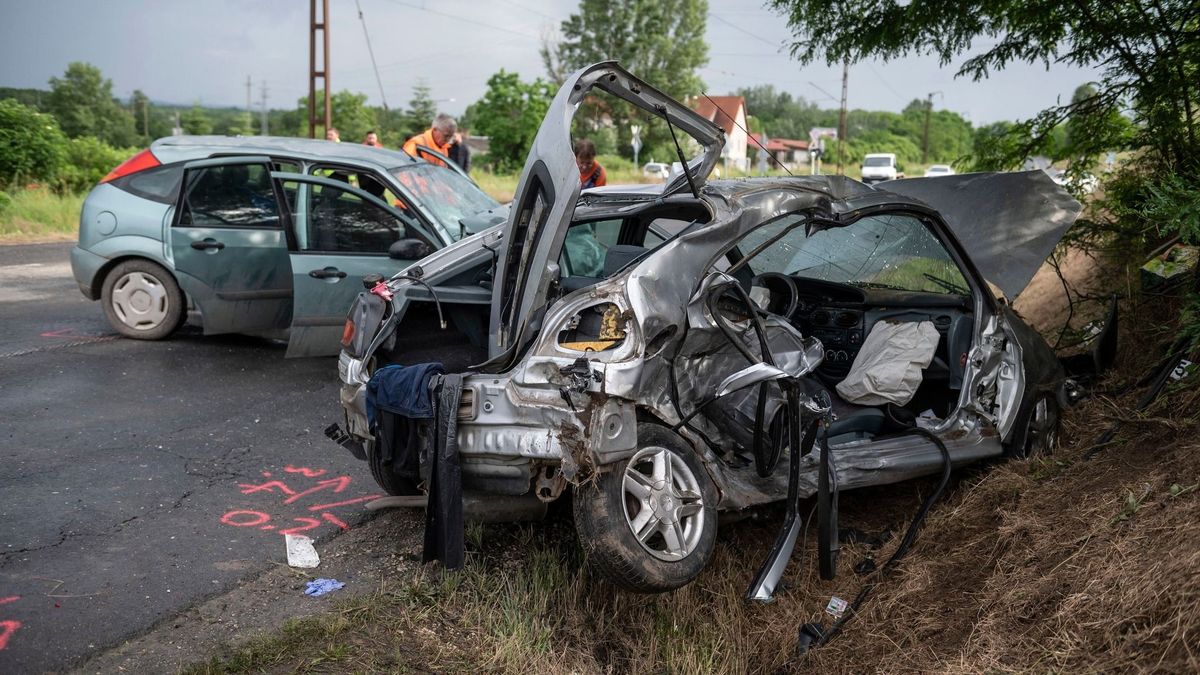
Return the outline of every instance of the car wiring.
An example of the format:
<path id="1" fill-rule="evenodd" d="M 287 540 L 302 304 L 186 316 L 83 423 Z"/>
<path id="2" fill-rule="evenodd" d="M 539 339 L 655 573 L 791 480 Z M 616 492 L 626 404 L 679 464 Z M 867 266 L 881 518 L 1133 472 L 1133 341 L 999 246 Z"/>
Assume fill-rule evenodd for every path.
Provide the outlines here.
<path id="1" fill-rule="evenodd" d="M 802 655 L 812 648 L 828 644 L 858 612 L 860 608 L 870 595 L 889 573 L 908 553 L 933 504 L 939 499 L 948 485 L 952 468 L 951 457 L 943 441 L 935 434 L 924 428 L 897 419 L 890 408 L 884 410 L 890 423 L 903 428 L 905 433 L 923 436 L 937 447 L 942 457 L 942 472 L 937 487 L 923 501 L 897 548 L 884 564 L 877 569 L 873 578 L 863 586 L 840 618 L 836 620 L 828 630 L 824 630 L 817 624 L 806 624 L 801 628 L 798 649 Z M 828 452 L 827 440 L 821 452 Z"/>

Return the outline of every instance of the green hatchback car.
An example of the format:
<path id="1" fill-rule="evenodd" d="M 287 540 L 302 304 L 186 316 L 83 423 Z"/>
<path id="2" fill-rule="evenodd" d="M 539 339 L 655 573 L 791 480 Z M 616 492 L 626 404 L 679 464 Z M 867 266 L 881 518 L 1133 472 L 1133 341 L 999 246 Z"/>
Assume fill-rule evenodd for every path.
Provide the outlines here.
<path id="1" fill-rule="evenodd" d="M 427 254 L 505 220 L 507 211 L 460 171 L 387 149 L 298 138 L 182 136 L 161 139 L 112 171 L 90 192 L 82 207 L 78 244 L 71 252 L 73 274 L 84 296 L 100 302 L 113 329 L 130 338 L 156 340 L 169 336 L 193 314 L 207 334 L 238 333 L 288 338 L 287 357 L 337 354 L 347 311 L 362 288 L 361 277 L 376 273 L 391 277 Z"/>

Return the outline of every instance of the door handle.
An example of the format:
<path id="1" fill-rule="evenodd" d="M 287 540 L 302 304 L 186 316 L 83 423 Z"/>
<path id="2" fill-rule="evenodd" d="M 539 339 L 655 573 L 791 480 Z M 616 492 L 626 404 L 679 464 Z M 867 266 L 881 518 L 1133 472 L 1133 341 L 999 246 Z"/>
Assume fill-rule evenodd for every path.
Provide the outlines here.
<path id="1" fill-rule="evenodd" d="M 318 279 L 327 279 L 331 278 L 342 279 L 347 277 L 347 273 L 339 270 L 335 267 L 328 267 L 321 269 L 316 269 L 309 272 L 310 277 Z"/>
<path id="2" fill-rule="evenodd" d="M 225 244 L 207 237 L 205 240 L 191 242 L 190 246 L 194 249 L 201 250 L 213 249 L 220 250 L 224 248 Z"/>

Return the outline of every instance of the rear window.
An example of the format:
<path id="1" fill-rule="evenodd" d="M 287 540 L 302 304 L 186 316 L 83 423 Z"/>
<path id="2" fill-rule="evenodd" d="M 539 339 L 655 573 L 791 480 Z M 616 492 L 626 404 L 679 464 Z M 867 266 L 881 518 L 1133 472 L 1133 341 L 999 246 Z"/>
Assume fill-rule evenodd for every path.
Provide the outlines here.
<path id="1" fill-rule="evenodd" d="M 183 173 L 183 164 L 178 164 L 160 166 L 145 170 L 113 180 L 110 184 L 142 198 L 166 204 L 172 204 L 176 201 Z"/>

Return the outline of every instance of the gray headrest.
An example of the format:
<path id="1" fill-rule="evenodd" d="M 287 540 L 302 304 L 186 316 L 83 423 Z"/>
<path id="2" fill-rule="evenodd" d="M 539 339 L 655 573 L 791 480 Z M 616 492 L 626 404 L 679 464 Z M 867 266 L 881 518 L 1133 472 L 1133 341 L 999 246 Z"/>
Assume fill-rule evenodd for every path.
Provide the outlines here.
<path id="1" fill-rule="evenodd" d="M 614 245 L 607 250 L 603 268 L 603 276 L 606 278 L 612 275 L 629 263 L 643 254 L 647 250 L 643 247 L 631 245 Z"/>

